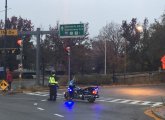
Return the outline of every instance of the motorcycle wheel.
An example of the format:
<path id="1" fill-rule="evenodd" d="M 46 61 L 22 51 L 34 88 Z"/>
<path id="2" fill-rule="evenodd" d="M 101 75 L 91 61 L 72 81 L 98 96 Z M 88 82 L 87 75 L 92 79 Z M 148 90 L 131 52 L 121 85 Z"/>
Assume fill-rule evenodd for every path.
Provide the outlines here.
<path id="1" fill-rule="evenodd" d="M 69 98 L 69 96 L 68 92 L 65 92 L 64 96 L 65 100 L 68 100 Z"/>
<path id="2" fill-rule="evenodd" d="M 96 98 L 90 98 L 89 97 L 88 102 L 93 103 L 94 103 L 95 99 Z"/>
<path id="3" fill-rule="evenodd" d="M 64 96 L 65 100 L 70 100 L 71 98 L 68 92 L 65 92 Z"/>

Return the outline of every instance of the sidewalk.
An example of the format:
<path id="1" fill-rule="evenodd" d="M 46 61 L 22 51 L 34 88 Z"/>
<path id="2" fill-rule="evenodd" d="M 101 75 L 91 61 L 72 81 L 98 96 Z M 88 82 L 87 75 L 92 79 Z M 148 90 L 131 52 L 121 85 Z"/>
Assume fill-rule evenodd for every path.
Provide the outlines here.
<path id="1" fill-rule="evenodd" d="M 163 120 L 165 120 L 165 104 L 164 106 L 154 107 L 150 110 L 154 113 L 152 114 L 154 114 L 158 117 Z"/>

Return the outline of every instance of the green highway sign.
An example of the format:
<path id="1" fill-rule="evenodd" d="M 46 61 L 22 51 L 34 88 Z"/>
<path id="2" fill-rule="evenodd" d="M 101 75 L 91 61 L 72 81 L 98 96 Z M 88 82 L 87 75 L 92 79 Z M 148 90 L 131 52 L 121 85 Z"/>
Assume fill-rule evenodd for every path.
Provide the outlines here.
<path id="1" fill-rule="evenodd" d="M 85 27 L 84 29 L 84 24 L 63 24 L 61 25 L 60 26 L 60 31 L 59 35 L 60 33 L 60 38 L 71 38 L 84 37 L 85 32 L 84 31 Z"/>

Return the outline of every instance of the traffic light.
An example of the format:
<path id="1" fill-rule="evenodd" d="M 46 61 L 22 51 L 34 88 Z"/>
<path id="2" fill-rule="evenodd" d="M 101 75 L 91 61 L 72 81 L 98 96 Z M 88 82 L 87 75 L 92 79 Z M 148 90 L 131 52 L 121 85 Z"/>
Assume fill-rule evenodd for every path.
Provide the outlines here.
<path id="1" fill-rule="evenodd" d="M 65 50 L 66 51 L 69 56 L 70 54 L 70 47 L 66 47 Z"/>
<path id="2" fill-rule="evenodd" d="M 23 43 L 22 39 L 18 39 L 17 42 L 17 43 L 20 47 L 24 44 Z"/>

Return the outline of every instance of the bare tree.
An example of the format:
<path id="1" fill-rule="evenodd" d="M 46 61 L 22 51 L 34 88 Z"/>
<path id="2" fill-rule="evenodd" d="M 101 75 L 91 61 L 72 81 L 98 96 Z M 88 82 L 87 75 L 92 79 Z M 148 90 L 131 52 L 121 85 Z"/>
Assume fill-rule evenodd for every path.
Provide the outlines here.
<path id="1" fill-rule="evenodd" d="M 100 71 L 103 71 L 104 67 L 104 60 L 105 50 L 105 46 L 106 44 L 107 52 L 107 72 L 113 72 L 118 69 L 119 72 L 119 70 L 118 65 L 120 64 L 122 51 L 122 46 L 123 42 L 121 34 L 120 25 L 114 23 L 110 23 L 101 29 L 99 35 L 94 39 L 92 44 L 93 50 L 93 56 L 94 54 L 95 58 L 99 58 L 100 56 L 99 64 L 102 63 L 102 67 Z"/>

